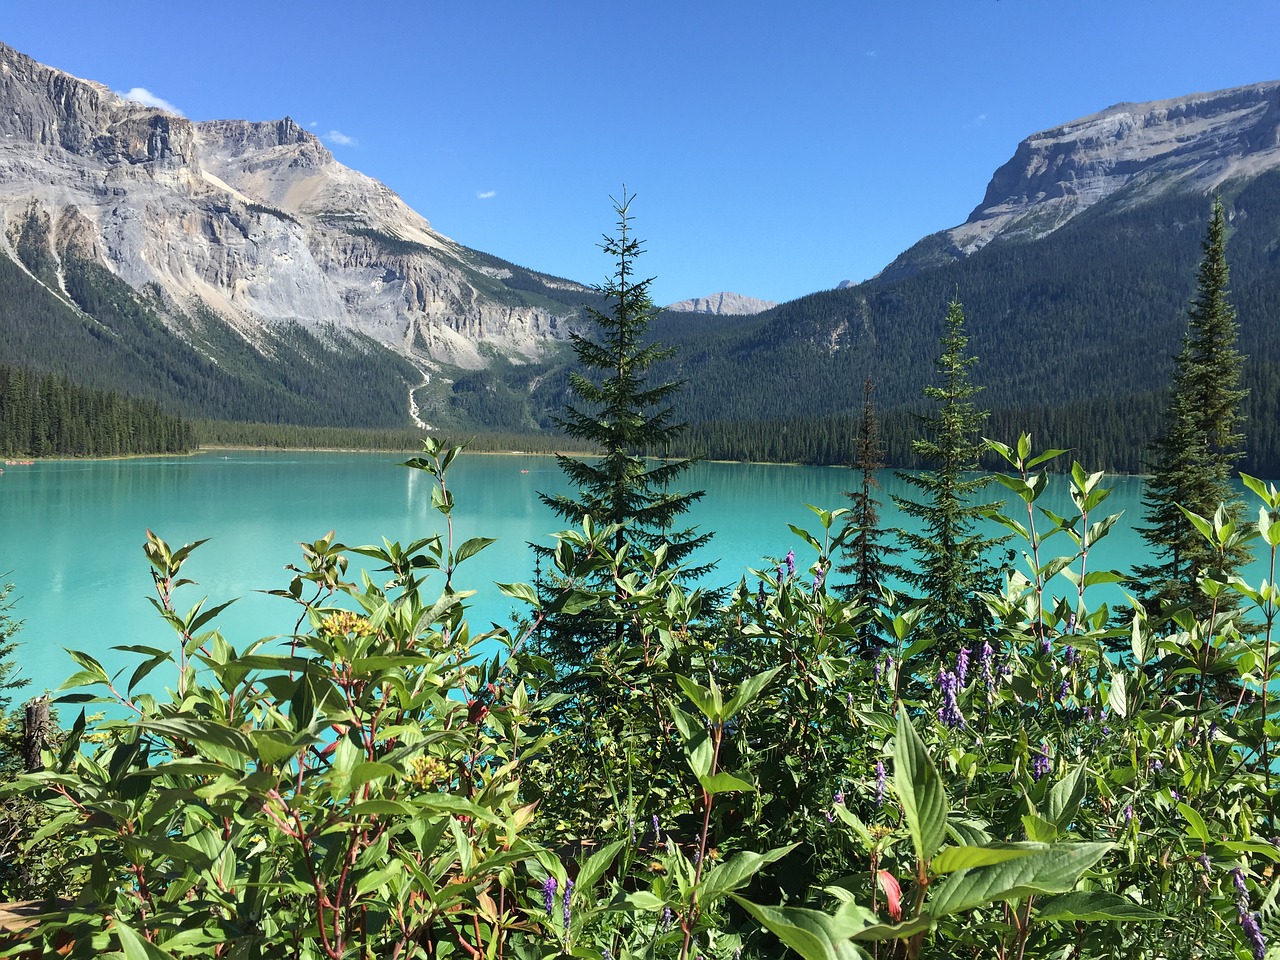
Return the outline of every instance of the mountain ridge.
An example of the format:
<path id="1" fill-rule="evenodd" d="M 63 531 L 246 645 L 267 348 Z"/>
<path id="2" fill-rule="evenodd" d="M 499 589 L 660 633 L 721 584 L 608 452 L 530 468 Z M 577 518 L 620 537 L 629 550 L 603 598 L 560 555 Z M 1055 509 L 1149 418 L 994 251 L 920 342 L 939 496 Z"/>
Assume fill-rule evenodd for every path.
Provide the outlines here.
<path id="1" fill-rule="evenodd" d="M 1206 193 L 1232 178 L 1249 177 L 1280 166 L 1280 81 L 1265 81 L 1207 93 L 1198 93 L 1143 103 L 1121 102 L 1094 113 L 1035 133 L 1019 142 L 1012 157 L 995 171 L 980 202 L 962 224 L 925 237 L 887 265 L 877 278 L 892 279 L 969 256 L 995 239 L 1037 239 L 1048 235 L 1095 204 L 1125 191 L 1133 204 L 1170 189 Z"/>

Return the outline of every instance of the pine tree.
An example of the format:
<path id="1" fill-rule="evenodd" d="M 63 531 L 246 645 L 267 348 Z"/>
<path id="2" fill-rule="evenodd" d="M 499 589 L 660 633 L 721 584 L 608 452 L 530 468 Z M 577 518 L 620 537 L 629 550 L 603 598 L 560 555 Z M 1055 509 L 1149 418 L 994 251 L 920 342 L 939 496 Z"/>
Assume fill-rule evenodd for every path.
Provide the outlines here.
<path id="1" fill-rule="evenodd" d="M 615 555 L 628 543 L 652 549 L 667 543 L 666 565 L 684 564 L 692 552 L 711 538 L 693 528 L 675 528 L 677 523 L 703 495 L 703 491 L 672 492 L 671 488 L 696 460 L 692 459 L 650 460 L 640 451 L 664 449 L 684 432 L 686 425 L 676 420 L 670 400 L 681 389 L 682 382 L 648 383 L 647 373 L 654 364 L 670 357 L 674 351 L 644 340 L 647 328 L 656 311 L 648 291 L 653 278 L 636 279 L 634 262 L 642 252 L 642 243 L 632 235 L 630 206 L 635 197 L 623 189 L 620 200 L 612 198 L 617 219 L 617 235 L 603 237 L 602 250 L 615 261 L 610 279 L 594 289 L 609 302 L 608 312 L 587 308 L 597 338 L 574 332 L 570 337 L 581 371 L 570 373 L 569 384 L 575 399 L 555 422 L 569 437 L 596 445 L 602 455 L 590 460 L 556 455 L 562 471 L 578 488 L 578 496 L 538 494 L 561 519 L 576 525 L 589 515 L 596 526 L 619 525 L 611 546 Z M 549 630 L 551 656 L 570 666 L 580 665 L 605 636 L 584 634 L 578 622 L 556 641 L 555 623 Z M 711 564 L 683 569 L 684 577 L 694 579 L 709 571 Z"/>
<path id="2" fill-rule="evenodd" d="M 839 588 L 845 599 L 858 601 L 870 607 L 878 603 L 880 586 L 890 569 L 886 556 L 894 550 L 882 542 L 887 532 L 880 527 L 880 501 L 874 496 L 880 485 L 875 472 L 884 467 L 884 454 L 879 432 L 879 424 L 872 399 L 874 380 L 869 376 L 864 383 L 864 410 L 859 422 L 855 458 L 850 468 L 860 477 L 859 489 L 844 494 L 850 503 L 847 525 L 853 534 L 844 541 L 843 552 L 846 562 L 838 566 L 837 571 L 850 579 Z M 875 653 L 874 624 L 869 620 L 858 630 L 864 654 Z"/>
<path id="3" fill-rule="evenodd" d="M 1003 541 L 984 537 L 975 531 L 981 517 L 999 504 L 973 502 L 991 478 L 976 475 L 981 447 L 979 433 L 989 413 L 976 407 L 974 398 L 981 388 L 971 382 L 969 372 L 977 357 L 968 357 L 963 310 L 959 301 L 949 303 L 939 357 L 934 361 L 938 383 L 924 387 L 924 397 L 935 404 L 934 412 L 916 417 L 924 437 L 913 442 L 913 451 L 928 468 L 897 476 L 922 492 L 919 502 L 894 496 L 897 507 L 918 521 L 918 532 L 898 530 L 899 539 L 915 560 L 895 570 L 916 591 L 926 607 L 921 623 L 945 651 L 959 648 L 962 629 L 980 625 L 987 615 L 976 592 L 987 588 L 994 576 L 986 559 L 988 550 Z"/>
<path id="4" fill-rule="evenodd" d="M 1159 560 L 1134 568 L 1132 584 L 1148 607 L 1168 613 L 1187 606 L 1198 616 L 1207 615 L 1213 602 L 1196 588 L 1196 573 L 1214 569 L 1229 574 L 1249 560 L 1248 550 L 1244 546 L 1220 558 L 1185 516 L 1179 506 L 1211 519 L 1221 503 L 1235 522 L 1243 519 L 1243 505 L 1230 486 L 1234 465 L 1243 452 L 1242 406 L 1248 391 L 1240 388 L 1244 356 L 1237 350 L 1238 328 L 1235 312 L 1228 299 L 1229 272 L 1226 257 L 1226 224 L 1221 198 L 1215 197 L 1197 276 L 1197 291 L 1188 311 L 1188 324 L 1175 364 L 1163 428 L 1151 445 L 1148 464 L 1151 474 L 1143 501 L 1147 526 L 1138 529 Z"/>

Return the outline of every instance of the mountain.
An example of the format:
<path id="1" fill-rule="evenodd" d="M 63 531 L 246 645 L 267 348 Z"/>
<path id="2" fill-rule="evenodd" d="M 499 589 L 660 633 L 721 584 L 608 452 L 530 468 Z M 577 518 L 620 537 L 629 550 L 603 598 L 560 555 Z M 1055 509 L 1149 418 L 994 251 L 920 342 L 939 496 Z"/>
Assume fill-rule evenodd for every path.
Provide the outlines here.
<path id="1" fill-rule="evenodd" d="M 318 140 L 291 120 L 195 122 L 131 102 L 0 45 L 0 363 L 66 376 L 79 385 L 143 395 L 184 416 L 331 427 L 420 427 L 527 432 L 549 429 L 566 401 L 571 358 L 563 343 L 587 306 L 606 306 L 593 289 L 466 248 L 439 234 L 387 187 L 337 162 Z M 1184 327 L 1212 191 L 1221 193 L 1229 221 L 1228 257 L 1250 392 L 1248 467 L 1263 476 L 1280 471 L 1280 84 L 1272 82 L 1142 104 L 1123 104 L 1028 137 L 996 172 L 967 222 L 922 239 L 871 280 L 813 294 L 757 313 L 730 313 L 741 301 L 729 293 L 680 303 L 655 317 L 649 332 L 676 352 L 651 375 L 684 382 L 677 413 L 691 425 L 690 449 L 663 453 L 837 462 L 847 459 L 866 377 L 872 376 L 893 460 L 907 463 L 922 385 L 930 381 L 947 301 L 960 297 L 994 435 L 1008 440 L 1029 429 L 1046 444 L 1070 446 L 1090 468 L 1138 469 L 1143 445 L 1156 427 L 1171 360 Z"/>
<path id="2" fill-rule="evenodd" d="M 992 409 L 991 436 L 1010 441 L 1026 429 L 1043 445 L 1070 447 L 1087 467 L 1138 471 L 1144 444 L 1157 428 L 1172 358 L 1181 340 L 1213 191 L 1222 195 L 1229 221 L 1228 258 L 1249 387 L 1246 468 L 1260 476 L 1280 476 L 1280 337 L 1276 337 L 1280 313 L 1280 82 L 1139 105 L 1125 104 L 1026 139 L 992 178 L 984 199 L 964 225 L 924 238 L 873 279 L 788 302 L 712 336 L 693 329 L 666 373 L 686 380 L 680 414 L 692 423 L 692 447 L 712 457 L 841 462 L 849 457 L 866 377 L 875 378 L 875 401 L 885 421 L 891 463 L 911 463 L 912 411 L 920 409 L 922 385 L 930 382 L 947 303 L 955 296 L 963 303 L 982 403 Z"/>
<path id="3" fill-rule="evenodd" d="M 1226 182 L 1248 179 L 1280 166 L 1280 82 L 1271 82 L 1141 104 L 1122 103 L 1092 115 L 1034 134 L 1020 142 L 1012 158 L 993 175 L 983 200 L 963 224 L 925 238 L 896 259 L 880 275 L 887 280 L 972 255 L 995 238 L 1035 240 L 1048 235 L 1097 204 L 1121 197 L 1120 204 L 1133 207 L 1171 192 L 1206 194 Z"/>
<path id="4" fill-rule="evenodd" d="M 261 123 L 238 120 L 196 122 L 123 99 L 101 85 L 49 68 L 0 43 L 0 256 L 50 299 L 71 310 L 92 334 L 114 324 L 87 304 L 86 286 L 152 320 L 177 342 L 163 349 L 179 355 L 184 344 L 201 358 L 223 367 L 255 365 L 265 374 L 288 342 L 304 339 L 325 367 L 341 366 L 350 352 L 383 356 L 393 377 L 423 381 L 435 368 L 481 368 L 496 354 L 527 362 L 564 338 L 567 326 L 593 294 L 583 285 L 531 271 L 460 245 L 438 233 L 386 186 L 337 162 L 319 140 L 290 119 Z M 172 368 L 151 371 L 153 376 L 179 376 Z M 408 407 L 401 397 L 401 421 L 409 423 Z"/>
<path id="5" fill-rule="evenodd" d="M 777 305 L 776 301 L 768 301 L 729 292 L 721 292 L 705 297 L 691 298 L 668 305 L 665 309 L 676 312 L 722 315 L 748 315 L 760 313 Z"/>

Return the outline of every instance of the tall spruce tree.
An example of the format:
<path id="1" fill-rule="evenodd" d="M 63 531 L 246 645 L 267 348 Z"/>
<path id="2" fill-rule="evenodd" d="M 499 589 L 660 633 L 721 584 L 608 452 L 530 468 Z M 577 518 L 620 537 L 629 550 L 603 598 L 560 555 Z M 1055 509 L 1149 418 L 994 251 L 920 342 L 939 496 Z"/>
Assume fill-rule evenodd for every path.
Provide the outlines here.
<path id="1" fill-rule="evenodd" d="M 1249 391 L 1239 388 L 1244 358 L 1237 348 L 1238 328 L 1235 312 L 1228 299 L 1229 272 L 1226 257 L 1226 221 L 1221 199 L 1215 196 L 1197 275 L 1197 289 L 1188 311 L 1188 323 L 1175 364 L 1163 428 L 1151 445 L 1148 463 L 1151 474 L 1144 498 L 1146 526 L 1138 529 L 1158 560 L 1134 568 L 1132 585 L 1152 612 L 1170 613 L 1179 608 L 1188 608 L 1198 616 L 1207 615 L 1213 602 L 1196 587 L 1197 572 L 1216 570 L 1229 574 L 1249 560 L 1249 552 L 1243 546 L 1220 558 L 1187 518 L 1180 507 L 1211 519 L 1220 504 L 1237 523 L 1243 518 L 1243 504 L 1233 492 L 1231 479 L 1244 445 L 1242 404 Z"/>
<path id="2" fill-rule="evenodd" d="M 919 523 L 917 531 L 898 530 L 898 536 L 912 560 L 895 570 L 925 604 L 921 624 L 945 651 L 961 647 L 961 630 L 980 625 L 987 615 L 977 592 L 990 586 L 994 576 L 985 555 L 1002 540 L 984 537 L 975 530 L 980 518 L 999 504 L 974 502 L 991 478 L 976 474 L 981 448 L 980 431 L 989 413 L 978 408 L 973 399 L 982 389 L 971 382 L 970 369 L 978 359 L 967 355 L 968 338 L 964 331 L 965 316 L 959 301 L 949 303 L 939 356 L 935 361 L 937 383 L 923 387 L 924 397 L 935 404 L 933 411 L 916 417 L 924 437 L 913 441 L 913 451 L 927 467 L 915 473 L 898 473 L 900 478 L 920 491 L 921 499 L 892 498 L 899 509 Z"/>
<path id="3" fill-rule="evenodd" d="M 666 565 L 685 564 L 692 552 L 711 538 L 691 527 L 678 527 L 679 522 L 705 491 L 673 492 L 672 487 L 696 459 L 652 460 L 642 452 L 664 449 L 686 429 L 669 402 L 682 386 L 682 382 L 649 383 L 646 375 L 652 366 L 675 352 L 645 339 L 646 330 L 656 311 L 648 291 L 653 278 L 636 279 L 635 264 L 643 245 L 632 235 L 630 206 L 634 199 L 624 188 L 620 198 L 611 198 L 617 218 L 615 236 L 605 236 L 601 248 L 615 261 L 611 278 L 594 289 L 610 303 L 607 312 L 588 308 L 595 336 L 572 332 L 571 340 L 581 372 L 570 372 L 569 385 L 575 398 L 555 422 L 570 437 L 590 443 L 600 449 L 600 457 L 586 460 L 557 454 L 559 467 L 578 488 L 577 495 L 538 495 L 561 519 L 577 525 L 588 515 L 596 525 L 619 525 L 611 546 L 615 555 L 628 543 L 652 549 L 667 544 Z M 606 637 L 598 624 L 589 629 L 588 618 L 570 618 L 571 623 L 549 624 L 547 653 L 564 665 L 579 666 Z M 692 580 L 708 571 L 712 565 L 685 568 L 683 574 Z"/>
<path id="4" fill-rule="evenodd" d="M 888 532 L 880 527 L 880 503 L 875 492 L 881 487 L 875 473 L 885 466 L 878 420 L 872 398 L 874 380 L 867 376 L 864 385 L 864 409 L 859 422 L 855 455 L 851 468 L 860 477 L 857 489 L 843 493 L 850 503 L 847 525 L 851 532 L 843 544 L 842 553 L 845 561 L 837 567 L 838 572 L 848 578 L 839 588 L 844 598 L 858 601 L 870 607 L 878 603 L 880 586 L 890 569 L 886 556 L 894 551 L 884 540 Z M 873 621 L 869 618 L 858 628 L 863 654 L 874 654 L 878 645 Z"/>

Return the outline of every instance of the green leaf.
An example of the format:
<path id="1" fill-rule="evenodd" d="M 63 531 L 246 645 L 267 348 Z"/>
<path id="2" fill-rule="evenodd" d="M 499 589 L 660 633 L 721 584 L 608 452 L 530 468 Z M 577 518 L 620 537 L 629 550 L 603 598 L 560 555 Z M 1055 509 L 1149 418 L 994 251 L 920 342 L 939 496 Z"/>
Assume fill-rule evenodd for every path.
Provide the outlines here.
<path id="1" fill-rule="evenodd" d="M 714 757 L 714 753 L 709 733 L 701 719 L 676 706 L 671 708 L 672 717 L 680 733 L 688 763 L 692 771 L 699 779 L 710 776 Z"/>
<path id="2" fill-rule="evenodd" d="M 1126 684 L 1127 674 L 1118 671 L 1111 674 L 1111 683 L 1108 695 L 1108 704 L 1112 712 L 1118 717 L 1122 719 L 1127 717 L 1128 708 L 1126 690 Z"/>
<path id="3" fill-rule="evenodd" d="M 940 777 L 921 739 L 908 719 L 905 708 L 899 708 L 897 722 L 897 731 L 894 743 L 894 788 L 903 807 L 905 818 L 919 860 L 927 860 L 935 854 L 945 840 L 949 806 Z"/>
<path id="4" fill-rule="evenodd" d="M 1042 893 L 1064 893 L 1072 890 L 1082 875 L 1111 849 L 1111 843 L 1083 843 L 1079 844 L 1060 844 L 1026 856 L 990 866 L 957 872 L 935 889 L 927 904 L 928 911 L 937 918 L 987 904 Z"/>
<path id="5" fill-rule="evenodd" d="M 1208 831 L 1204 820 L 1198 812 L 1184 802 L 1178 802 L 1177 808 L 1184 816 L 1193 835 L 1203 843 L 1208 844 L 1210 840 Z"/>
<path id="6" fill-rule="evenodd" d="M 467 540 L 460 545 L 455 554 L 455 563 L 460 563 L 478 553 L 491 544 L 496 542 L 496 538 L 476 537 Z"/>
<path id="7" fill-rule="evenodd" d="M 852 960 L 868 956 L 850 941 L 855 934 L 875 922 L 876 917 L 864 908 L 838 913 L 834 917 L 811 909 L 778 907 L 759 905 L 735 896 L 735 900 L 763 926 L 806 960 Z"/>
<path id="8" fill-rule="evenodd" d="M 730 792 L 750 792 L 756 790 L 756 785 L 731 774 L 723 772 L 719 772 L 712 776 L 700 776 L 699 781 L 704 791 L 712 795 Z"/>
<path id="9" fill-rule="evenodd" d="M 724 720 L 732 719 L 740 710 L 754 702 L 757 698 L 780 671 L 781 667 L 775 667 L 749 678 L 739 685 L 737 692 L 726 704 L 724 710 Z"/>
<path id="10" fill-rule="evenodd" d="M 1077 891 L 1038 901 L 1035 918 L 1042 921 L 1063 922 L 1158 921 L 1166 919 L 1163 915 L 1153 912 L 1120 895 L 1101 891 Z"/>
<path id="11" fill-rule="evenodd" d="M 1047 818 L 1055 824 L 1059 830 L 1064 830 L 1075 817 L 1086 791 L 1085 764 L 1081 762 L 1053 786 L 1049 793 L 1046 812 Z"/>
<path id="12" fill-rule="evenodd" d="M 120 941 L 125 960 L 175 960 L 174 956 L 146 940 L 130 927 L 117 917 L 112 917 L 112 927 Z"/>
<path id="13" fill-rule="evenodd" d="M 528 584 L 521 582 L 516 583 L 499 583 L 495 584 L 503 594 L 526 602 L 536 609 L 541 606 L 535 590 Z"/>
<path id="14" fill-rule="evenodd" d="M 955 872 L 959 870 L 988 866 L 1023 857 L 1050 849 L 1046 844 L 1027 842 L 998 842 L 979 846 L 952 846 L 938 853 L 931 862 L 930 869 L 933 874 L 940 875 Z"/>
<path id="15" fill-rule="evenodd" d="M 717 715 L 715 700 L 711 690 L 698 684 L 691 679 L 682 675 L 676 675 L 675 679 L 683 692 L 701 713 L 710 720 L 720 719 Z"/>
<path id="16" fill-rule="evenodd" d="M 782 858 L 801 845 L 796 843 L 786 846 L 773 849 L 763 854 L 750 851 L 744 851 L 736 854 L 726 861 L 715 866 L 703 878 L 700 888 L 700 899 L 704 902 L 716 899 L 742 887 L 765 866 Z"/>
<path id="17" fill-rule="evenodd" d="M 579 889 L 585 891 L 590 891 L 594 884 L 605 872 L 613 862 L 622 848 L 626 845 L 626 841 L 617 841 L 610 844 L 593 854 L 580 868 L 576 882 Z"/>

